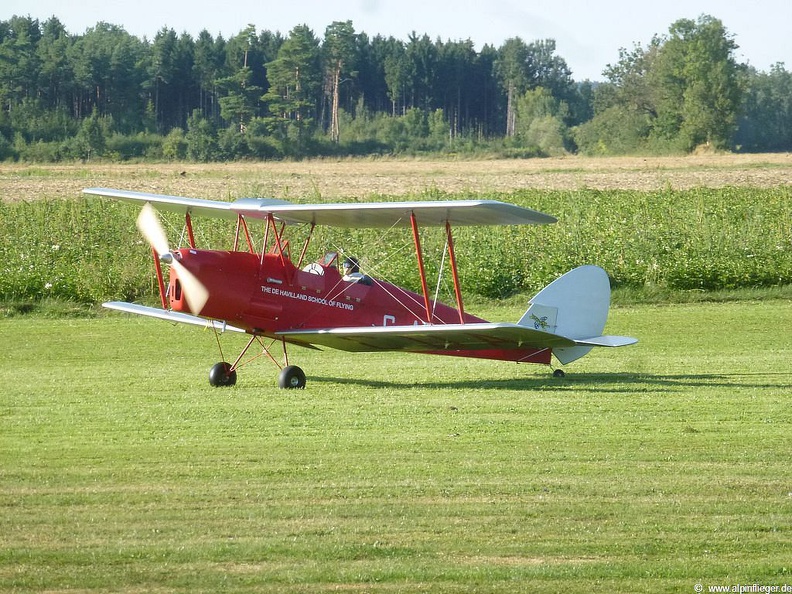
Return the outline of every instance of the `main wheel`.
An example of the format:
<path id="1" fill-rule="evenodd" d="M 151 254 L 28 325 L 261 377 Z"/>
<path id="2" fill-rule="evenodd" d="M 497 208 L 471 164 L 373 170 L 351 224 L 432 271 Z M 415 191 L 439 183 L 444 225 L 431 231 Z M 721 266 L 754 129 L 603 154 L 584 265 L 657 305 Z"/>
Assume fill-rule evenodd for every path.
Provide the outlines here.
<path id="1" fill-rule="evenodd" d="M 291 365 L 284 368 L 281 372 L 279 376 L 278 384 L 281 389 L 301 389 L 305 388 L 306 382 L 306 377 L 302 369 L 297 366 Z"/>
<path id="2" fill-rule="evenodd" d="M 219 387 L 232 386 L 236 383 L 237 377 L 236 370 L 232 370 L 230 364 L 226 362 L 219 362 L 212 366 L 209 373 L 209 382 L 212 387 Z"/>
<path id="3" fill-rule="evenodd" d="M 553 372 L 553 377 L 558 378 L 564 378 L 566 374 L 565 374 L 564 370 L 560 369 L 555 369 Z"/>

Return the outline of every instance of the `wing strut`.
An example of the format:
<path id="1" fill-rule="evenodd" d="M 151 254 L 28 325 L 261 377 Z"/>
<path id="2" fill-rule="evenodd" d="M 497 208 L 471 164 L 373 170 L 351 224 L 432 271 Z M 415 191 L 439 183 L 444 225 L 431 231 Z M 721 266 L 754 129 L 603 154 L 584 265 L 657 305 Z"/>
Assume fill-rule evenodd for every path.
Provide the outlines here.
<path id="1" fill-rule="evenodd" d="M 297 268 L 301 268 L 309 245 L 313 235 L 315 228 L 315 223 L 312 222 L 310 228 L 308 235 L 305 241 L 301 252 L 297 264 L 296 263 Z"/>
<path id="2" fill-rule="evenodd" d="M 414 211 L 410 213 L 410 218 L 419 271 L 426 312 L 427 315 L 426 320 L 430 325 L 432 320 L 432 315 L 429 296 L 422 251 L 420 241 L 418 226 Z"/>
<path id="3" fill-rule="evenodd" d="M 270 213 L 267 218 L 268 220 L 268 224 L 272 227 L 275 243 L 274 245 L 281 262 L 284 267 L 286 267 L 286 259 L 284 253 L 284 249 L 282 241 L 282 236 L 285 226 L 284 222 L 279 232 L 274 215 Z"/>
<path id="4" fill-rule="evenodd" d="M 452 274 L 453 278 L 455 295 L 459 314 L 460 323 L 464 324 L 464 310 L 462 298 L 461 286 L 459 280 L 456 262 L 453 239 L 451 231 L 451 226 L 450 221 L 446 221 L 446 228 L 447 242 L 449 253 L 449 258 L 452 270 Z"/>
<path id="5" fill-rule="evenodd" d="M 249 253 L 255 253 L 255 248 L 252 241 L 246 221 L 242 213 L 238 213 L 233 250 L 237 252 L 240 240 L 240 233 L 244 232 L 248 247 Z"/>
<path id="6" fill-rule="evenodd" d="M 166 287 L 164 281 L 163 273 L 158 253 L 152 247 L 152 253 L 160 296 L 163 310 L 168 310 L 168 304 L 166 294 Z"/>
<path id="7" fill-rule="evenodd" d="M 185 211 L 185 224 L 187 231 L 189 244 L 191 248 L 196 249 L 196 244 L 192 224 L 191 216 L 189 211 Z"/>

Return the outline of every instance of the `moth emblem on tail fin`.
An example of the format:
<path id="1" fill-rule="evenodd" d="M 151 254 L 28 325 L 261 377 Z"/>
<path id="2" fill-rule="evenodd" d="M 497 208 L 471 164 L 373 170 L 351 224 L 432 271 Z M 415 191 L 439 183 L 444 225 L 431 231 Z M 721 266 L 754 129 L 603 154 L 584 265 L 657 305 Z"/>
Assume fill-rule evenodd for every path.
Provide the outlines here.
<path id="1" fill-rule="evenodd" d="M 549 325 L 548 321 L 548 317 L 546 316 L 539 317 L 534 314 L 531 314 L 530 317 L 534 322 L 533 327 L 538 330 L 546 330 Z"/>

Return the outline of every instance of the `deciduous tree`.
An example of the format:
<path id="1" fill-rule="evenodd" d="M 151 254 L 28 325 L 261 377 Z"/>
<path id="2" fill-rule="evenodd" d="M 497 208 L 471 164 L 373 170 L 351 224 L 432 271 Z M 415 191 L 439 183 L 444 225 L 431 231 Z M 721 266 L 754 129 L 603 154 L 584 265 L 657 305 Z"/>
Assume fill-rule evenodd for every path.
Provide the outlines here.
<path id="1" fill-rule="evenodd" d="M 690 150 L 704 143 L 717 149 L 728 148 L 735 131 L 742 95 L 739 67 L 733 54 L 738 47 L 719 19 L 704 15 L 696 21 L 681 19 L 670 27 L 669 36 L 660 49 L 650 74 L 650 84 L 656 89 L 655 94 L 658 98 L 656 131 L 666 137 L 678 136 L 684 148 Z"/>

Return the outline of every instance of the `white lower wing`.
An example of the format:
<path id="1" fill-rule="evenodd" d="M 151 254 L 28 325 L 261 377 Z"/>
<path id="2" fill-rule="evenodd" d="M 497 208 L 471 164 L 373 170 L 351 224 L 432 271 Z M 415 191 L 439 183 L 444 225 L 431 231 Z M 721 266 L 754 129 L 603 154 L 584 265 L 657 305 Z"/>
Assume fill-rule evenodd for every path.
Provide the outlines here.
<path id="1" fill-rule="evenodd" d="M 466 324 L 337 328 L 280 332 L 276 335 L 292 343 L 318 345 L 351 352 L 384 351 L 432 352 L 439 351 L 469 351 L 495 349 L 513 350 L 537 348 L 551 348 L 572 347 L 577 344 L 574 340 L 515 324 L 503 323 L 472 323 Z"/>
<path id="2" fill-rule="evenodd" d="M 128 313 L 160 319 L 172 322 L 200 326 L 209 328 L 213 328 L 222 332 L 229 331 L 245 333 L 244 329 L 229 325 L 222 321 L 203 318 L 197 316 L 140 305 L 123 302 L 105 302 L 102 307 Z"/>
<path id="3" fill-rule="evenodd" d="M 289 342 L 304 345 L 317 345 L 352 352 L 390 351 L 425 352 L 449 351 L 506 350 L 537 349 L 545 348 L 558 349 L 567 349 L 575 347 L 618 347 L 638 342 L 634 338 L 617 336 L 601 336 L 582 339 L 573 339 L 517 324 L 505 323 L 471 323 L 465 324 L 336 328 L 286 331 L 275 334 Z"/>

